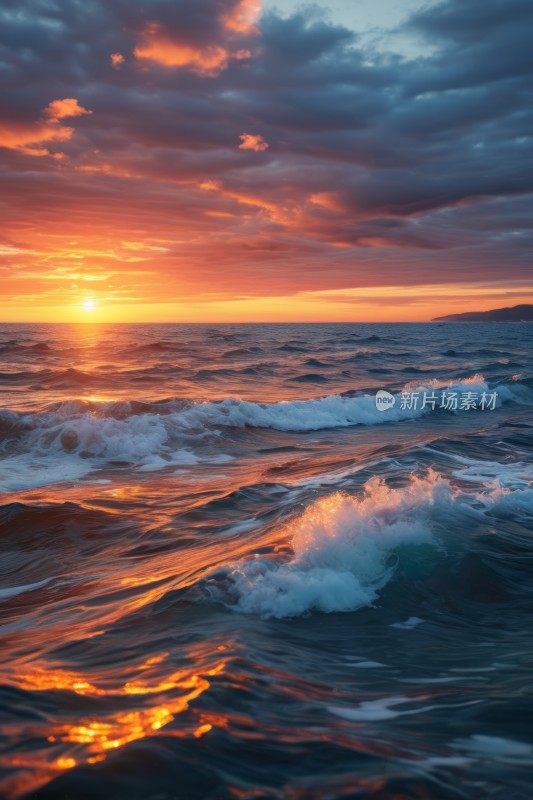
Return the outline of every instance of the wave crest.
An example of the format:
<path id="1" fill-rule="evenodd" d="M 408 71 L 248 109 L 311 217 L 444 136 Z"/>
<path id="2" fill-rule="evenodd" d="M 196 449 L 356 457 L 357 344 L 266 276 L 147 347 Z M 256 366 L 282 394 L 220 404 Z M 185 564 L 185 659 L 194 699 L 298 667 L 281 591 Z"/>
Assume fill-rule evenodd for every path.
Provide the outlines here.
<path id="1" fill-rule="evenodd" d="M 232 398 L 215 401 L 194 402 L 183 399 L 168 399 L 157 402 L 124 401 L 93 402 L 85 400 L 73 400 L 57 403 L 40 412 L 27 413 L 5 410 L 0 413 L 0 487 L 9 489 L 30 487 L 56 482 L 55 475 L 63 475 L 64 469 L 50 471 L 50 460 L 58 461 L 67 453 L 76 459 L 75 472 L 78 477 L 110 461 L 122 461 L 135 464 L 145 469 L 165 468 L 172 464 L 195 463 L 201 459 L 198 450 L 208 441 L 219 440 L 220 428 L 259 428 L 290 432 L 307 432 L 360 425 L 369 426 L 418 418 L 433 412 L 428 408 L 402 408 L 397 393 L 395 406 L 384 412 L 376 409 L 375 394 L 347 395 L 336 394 L 312 399 L 262 403 Z M 482 376 L 477 375 L 452 385 L 435 381 L 406 385 L 405 390 L 432 390 L 446 388 L 458 391 L 491 391 Z M 532 404 L 533 394 L 527 384 L 498 385 L 498 404 L 509 401 Z M 216 460 L 217 456 L 211 452 L 207 460 Z M 27 460 L 32 462 L 30 471 Z"/>
<path id="2" fill-rule="evenodd" d="M 245 560 L 229 568 L 221 584 L 218 576 L 209 585 L 215 596 L 224 597 L 232 608 L 241 612 L 279 618 L 299 616 L 313 610 L 328 612 L 345 612 L 371 605 L 378 595 L 379 590 L 388 583 L 400 562 L 402 551 L 422 545 L 436 547 L 432 531 L 431 518 L 435 506 L 446 507 L 451 503 L 452 494 L 448 482 L 431 470 L 425 478 L 413 477 L 408 485 L 402 488 L 390 488 L 380 478 L 374 477 L 365 484 L 363 497 L 359 498 L 339 493 L 319 499 L 291 524 L 287 532 L 291 538 L 293 555 L 287 560 L 256 558 Z"/>

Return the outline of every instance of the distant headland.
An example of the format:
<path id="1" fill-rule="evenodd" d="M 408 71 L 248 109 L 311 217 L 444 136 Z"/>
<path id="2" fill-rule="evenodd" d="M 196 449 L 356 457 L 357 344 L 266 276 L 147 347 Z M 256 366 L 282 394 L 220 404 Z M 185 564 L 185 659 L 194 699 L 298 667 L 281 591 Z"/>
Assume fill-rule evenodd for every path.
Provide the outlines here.
<path id="1" fill-rule="evenodd" d="M 521 304 L 513 307 L 509 307 L 480 312 L 469 312 L 449 315 L 434 318 L 432 321 L 447 321 L 470 322 L 482 321 L 491 322 L 533 322 L 533 304 Z"/>

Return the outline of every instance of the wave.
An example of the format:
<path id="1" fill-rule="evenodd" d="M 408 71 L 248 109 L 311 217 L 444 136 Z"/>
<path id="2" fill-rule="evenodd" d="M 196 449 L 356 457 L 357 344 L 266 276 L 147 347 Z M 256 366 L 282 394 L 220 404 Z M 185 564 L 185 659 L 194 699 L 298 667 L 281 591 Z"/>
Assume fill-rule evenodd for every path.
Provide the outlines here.
<path id="1" fill-rule="evenodd" d="M 310 358 L 304 361 L 304 365 L 313 367 L 318 368 L 331 368 L 331 363 L 327 363 L 314 358 Z"/>
<path id="2" fill-rule="evenodd" d="M 0 416 L 0 432 L 5 436 L 2 445 L 6 457 L 0 460 L 0 489 L 14 490 L 70 480 L 76 480 L 105 465 L 118 466 L 134 465 L 145 471 L 199 463 L 200 458 L 186 444 L 184 437 L 180 441 L 173 437 L 168 418 L 157 414 L 143 414 L 120 419 L 82 414 L 65 417 L 61 414 L 34 415 L 18 418 L 4 411 Z M 217 461 L 217 456 L 205 460 Z"/>
<path id="3" fill-rule="evenodd" d="M 253 346 L 249 347 L 234 348 L 223 353 L 221 357 L 224 359 L 230 359 L 264 352 L 263 348 L 259 346 Z"/>
<path id="4" fill-rule="evenodd" d="M 318 373 L 303 373 L 305 374 L 298 375 L 287 380 L 292 382 L 303 383 L 324 383 L 329 382 L 329 378 Z"/>
<path id="5" fill-rule="evenodd" d="M 344 395 L 331 395 L 315 399 L 260 403 L 229 398 L 220 401 L 193 404 L 180 412 L 176 422 L 190 429 L 203 428 L 207 425 L 214 426 L 269 428 L 281 431 L 303 432 L 358 425 L 375 425 L 412 419 L 431 413 L 429 408 L 401 408 L 401 393 L 396 393 L 394 407 L 384 412 L 376 408 L 375 395 L 348 396 Z M 404 391 L 435 391 L 444 389 L 460 392 L 490 392 L 489 384 L 480 376 L 476 375 L 454 384 L 433 380 L 422 383 L 409 383 L 404 387 Z M 528 389 L 517 384 L 513 386 L 501 385 L 497 387 L 497 405 L 510 400 L 533 402 L 533 393 Z"/>
<path id="6" fill-rule="evenodd" d="M 149 343 L 136 345 L 133 349 L 135 353 L 142 354 L 165 352 L 177 349 L 182 349 L 179 343 L 175 343 L 162 340 Z"/>
<path id="7" fill-rule="evenodd" d="M 533 488 L 512 489 L 501 486 L 487 486 L 485 492 L 466 495 L 453 490 L 448 481 L 431 469 L 424 478 L 409 476 L 409 485 L 391 489 L 381 478 L 373 477 L 364 485 L 362 496 L 357 497 L 338 492 L 315 501 L 281 532 L 289 541 L 290 555 L 286 555 L 287 547 L 277 547 L 275 554 L 269 557 L 252 556 L 213 572 L 204 582 L 204 587 L 211 599 L 224 604 L 233 611 L 269 618 L 297 617 L 312 612 L 349 612 L 373 605 L 383 588 L 395 578 L 404 577 L 410 587 L 417 580 L 434 575 L 435 565 L 449 558 L 449 533 L 446 542 L 440 538 L 448 530 L 451 517 L 468 522 L 469 529 L 475 519 L 483 525 L 495 516 L 526 518 L 530 521 L 533 514 Z M 485 588 L 477 586 L 471 569 L 464 571 L 465 594 L 484 596 Z M 489 586 L 493 596 L 503 596 L 503 587 Z M 482 558 L 478 567 L 480 576 L 488 571 Z M 450 579 L 445 576 L 442 584 L 444 590 Z M 505 473 L 507 465 L 499 465 L 500 471 Z M 529 481 L 533 480 L 533 471 L 529 468 Z"/>
<path id="8" fill-rule="evenodd" d="M 358 343 L 372 343 L 382 341 L 391 341 L 390 337 L 381 336 L 373 334 L 363 338 L 359 338 Z"/>
<path id="9" fill-rule="evenodd" d="M 106 464 L 126 463 L 147 470 L 165 469 L 173 465 L 193 464 L 205 458 L 213 462 L 217 455 L 200 456 L 200 449 L 207 438 L 217 437 L 218 458 L 230 458 L 220 453 L 220 428 L 261 428 L 289 432 L 306 432 L 360 425 L 367 426 L 405 421 L 433 413 L 429 408 L 402 409 L 398 393 L 394 408 L 384 411 L 376 409 L 375 395 L 363 394 L 354 396 L 332 395 L 314 399 L 260 403 L 231 398 L 219 401 L 195 402 L 184 400 L 167 400 L 156 403 L 125 402 L 89 403 L 82 401 L 72 401 L 56 404 L 39 413 L 0 411 L 0 487 L 33 486 L 64 480 L 70 474 L 76 478 Z M 478 375 L 454 385 L 436 381 L 406 384 L 405 391 L 448 389 L 458 391 L 489 391 L 489 385 Z M 533 393 L 525 386 L 516 384 L 511 386 L 499 386 L 497 404 L 508 401 L 533 403 Z"/>
<path id="10" fill-rule="evenodd" d="M 26 354 L 32 355 L 33 354 L 39 354 L 51 352 L 52 348 L 46 342 L 41 342 L 31 345 L 24 345 L 15 340 L 9 340 L 0 345 L 0 353 L 8 355 L 12 354 L 20 356 Z"/>
<path id="11" fill-rule="evenodd" d="M 376 410 L 375 395 L 358 395 L 346 394 L 301 400 L 260 403 L 232 398 L 226 398 L 220 401 L 196 402 L 169 399 L 156 402 L 126 401 L 93 402 L 81 400 L 72 400 L 53 404 L 42 412 L 24 413 L 7 410 L 0 411 L 0 442 L 21 432 L 33 431 L 41 433 L 52 443 L 70 431 L 75 435 L 79 444 L 66 447 L 72 450 L 78 447 L 87 450 L 118 455 L 114 448 L 115 434 L 133 442 L 139 433 L 163 444 L 171 432 L 197 433 L 211 427 L 252 427 L 301 432 L 356 425 L 373 425 L 410 419 L 429 413 L 429 409 L 402 409 L 397 394 L 395 407 L 385 412 Z M 488 384 L 478 375 L 452 386 L 432 380 L 423 386 L 411 382 L 403 388 L 407 391 L 420 391 L 446 388 L 458 391 L 489 391 Z M 517 383 L 514 387 L 498 386 L 498 402 L 517 399 L 520 387 Z"/>
<path id="12" fill-rule="evenodd" d="M 276 365 L 272 363 L 257 363 L 249 366 L 240 368 L 225 367 L 198 370 L 193 377 L 197 380 L 217 380 L 225 377 L 234 378 L 240 376 L 246 376 L 263 375 L 270 376 L 274 374 Z"/>
<path id="13" fill-rule="evenodd" d="M 62 371 L 57 371 L 44 372 L 37 376 L 42 381 L 50 387 L 63 388 L 68 388 L 74 386 L 90 386 L 94 381 L 104 377 L 103 375 L 98 376 L 84 371 L 73 368 L 69 368 Z"/>
<path id="14" fill-rule="evenodd" d="M 276 348 L 278 351 L 285 352 L 296 352 L 307 353 L 307 348 L 305 343 L 301 342 L 291 343 L 293 342 L 288 342 Z"/>
<path id="15" fill-rule="evenodd" d="M 0 589 L 0 602 L 7 600 L 11 600 L 12 598 L 22 594 L 36 590 L 45 586 L 53 579 L 51 578 L 46 578 L 40 581 L 30 584 Z"/>
<path id="16" fill-rule="evenodd" d="M 451 503 L 451 491 L 448 483 L 431 471 L 426 479 L 413 478 L 409 486 L 391 490 L 380 478 L 373 478 L 365 484 L 363 497 L 359 498 L 339 493 L 321 498 L 309 507 L 287 530 L 293 553 L 288 560 L 257 558 L 246 559 L 224 571 L 216 573 L 206 586 L 214 599 L 223 601 L 237 611 L 278 618 L 299 616 L 313 610 L 325 612 L 347 612 L 371 605 L 376 599 L 380 590 L 390 581 L 402 559 L 412 557 L 412 549 L 421 546 L 437 547 L 431 528 L 431 516 L 436 506 L 443 508 Z"/>

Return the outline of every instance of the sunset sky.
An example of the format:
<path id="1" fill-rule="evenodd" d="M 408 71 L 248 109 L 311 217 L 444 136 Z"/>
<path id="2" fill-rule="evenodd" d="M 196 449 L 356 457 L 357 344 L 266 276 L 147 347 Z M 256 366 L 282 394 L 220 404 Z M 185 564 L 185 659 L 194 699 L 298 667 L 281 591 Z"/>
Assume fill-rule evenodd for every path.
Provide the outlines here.
<path id="1" fill-rule="evenodd" d="M 533 6 L 530 0 L 457 0 L 423 3 L 416 0 L 337 0 L 305 6 L 293 0 L 4 0 L 0 13 L 0 75 L 4 89 L 0 112 L 1 210 L 0 249 L 0 321 L 334 321 L 428 320 L 437 315 L 533 302 L 532 238 Z"/>

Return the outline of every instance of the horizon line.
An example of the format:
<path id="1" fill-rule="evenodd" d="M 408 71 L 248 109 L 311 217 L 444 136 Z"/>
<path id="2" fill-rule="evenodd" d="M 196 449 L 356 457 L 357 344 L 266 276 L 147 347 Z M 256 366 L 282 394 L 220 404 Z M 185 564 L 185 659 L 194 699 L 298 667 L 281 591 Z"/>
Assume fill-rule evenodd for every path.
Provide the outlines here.
<path id="1" fill-rule="evenodd" d="M 0 321 L 0 325 L 124 325 L 335 325 L 367 324 L 374 325 L 393 324 L 397 325 L 410 324 L 441 324 L 463 322 L 467 323 L 478 322 L 501 324 L 515 323 L 521 324 L 530 320 L 459 320 L 435 318 L 430 320 L 341 320 L 307 320 L 249 321 L 218 321 L 214 320 L 200 321 L 164 321 L 160 322 L 150 321 L 135 321 L 86 320 L 72 321 L 42 321 L 34 320 Z"/>

